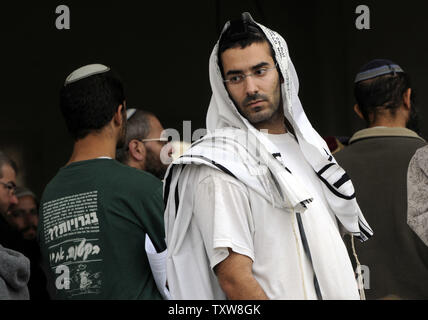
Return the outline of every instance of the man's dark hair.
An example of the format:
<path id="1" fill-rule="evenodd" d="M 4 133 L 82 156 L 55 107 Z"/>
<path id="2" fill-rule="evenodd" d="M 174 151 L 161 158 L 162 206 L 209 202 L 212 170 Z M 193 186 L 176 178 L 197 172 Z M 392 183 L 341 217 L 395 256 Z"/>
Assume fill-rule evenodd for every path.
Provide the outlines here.
<path id="1" fill-rule="evenodd" d="M 358 82 L 354 85 L 354 93 L 360 110 L 363 115 L 365 120 L 369 123 L 370 115 L 375 116 L 372 121 L 376 121 L 376 118 L 379 112 L 387 110 L 393 115 L 394 115 L 403 102 L 403 96 L 408 89 L 411 88 L 410 78 L 406 73 L 400 72 L 399 73 L 389 74 Z M 411 96 L 412 108 L 414 103 L 414 93 L 412 92 Z"/>
<path id="2" fill-rule="evenodd" d="M 153 113 L 147 111 L 141 110 L 136 110 L 134 114 L 127 120 L 127 129 L 124 146 L 116 151 L 116 159 L 120 162 L 127 163 L 129 159 L 128 146 L 130 141 L 134 139 L 145 139 L 149 134 L 151 129 L 150 122 L 150 117 L 156 117 Z"/>
<path id="3" fill-rule="evenodd" d="M 74 140 L 76 141 L 85 137 L 92 132 L 98 132 L 107 124 L 111 121 L 119 105 L 124 103 L 125 99 L 124 89 L 121 80 L 111 71 L 98 74 L 67 84 L 61 89 L 60 98 L 60 106 L 69 132 Z"/>
<path id="4" fill-rule="evenodd" d="M 222 65 L 221 54 L 225 51 L 232 48 L 239 48 L 243 49 L 249 46 L 254 43 L 259 43 L 268 42 L 270 49 L 272 58 L 276 63 L 275 53 L 271 44 L 264 33 L 260 28 L 254 21 L 249 13 L 243 12 L 240 19 L 231 20 L 228 28 L 224 32 L 221 36 L 219 41 L 218 56 L 218 60 L 219 66 L 223 75 L 224 75 L 224 71 Z"/>
<path id="5" fill-rule="evenodd" d="M 9 166 L 14 170 L 16 175 L 18 174 L 18 168 L 15 162 L 8 156 L 4 153 L 5 152 L 0 151 L 0 178 L 3 178 L 3 169 L 2 169 L 4 165 L 8 165 Z"/>

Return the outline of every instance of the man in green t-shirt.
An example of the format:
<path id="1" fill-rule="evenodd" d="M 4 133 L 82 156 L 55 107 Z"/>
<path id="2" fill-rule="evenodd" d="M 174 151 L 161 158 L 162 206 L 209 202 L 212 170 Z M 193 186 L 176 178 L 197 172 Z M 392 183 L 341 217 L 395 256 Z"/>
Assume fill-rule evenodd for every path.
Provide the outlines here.
<path id="1" fill-rule="evenodd" d="M 74 140 L 74 148 L 69 162 L 59 170 L 57 174 L 46 187 L 41 200 L 38 236 L 48 279 L 48 288 L 52 298 L 57 299 L 161 299 L 162 297 L 156 285 L 145 249 L 147 234 L 158 254 L 166 249 L 164 238 L 162 184 L 157 178 L 145 172 L 125 166 L 114 160 L 116 148 L 122 146 L 126 130 L 126 105 L 123 87 L 120 81 L 108 67 L 99 64 L 83 66 L 71 73 L 67 78 L 60 94 L 60 106 L 69 132 Z"/>

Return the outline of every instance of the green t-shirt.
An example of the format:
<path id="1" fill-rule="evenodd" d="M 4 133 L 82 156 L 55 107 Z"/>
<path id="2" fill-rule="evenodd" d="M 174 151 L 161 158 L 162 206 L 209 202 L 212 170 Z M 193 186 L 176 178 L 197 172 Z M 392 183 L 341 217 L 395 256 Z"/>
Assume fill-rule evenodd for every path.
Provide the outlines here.
<path id="1" fill-rule="evenodd" d="M 73 163 L 61 169 L 45 188 L 41 202 L 38 235 L 48 280 L 48 287 L 52 298 L 57 299 L 162 299 L 156 286 L 145 250 L 145 237 L 147 233 L 158 253 L 166 249 L 163 216 L 162 182 L 150 174 L 121 164 L 112 159 L 95 159 Z"/>

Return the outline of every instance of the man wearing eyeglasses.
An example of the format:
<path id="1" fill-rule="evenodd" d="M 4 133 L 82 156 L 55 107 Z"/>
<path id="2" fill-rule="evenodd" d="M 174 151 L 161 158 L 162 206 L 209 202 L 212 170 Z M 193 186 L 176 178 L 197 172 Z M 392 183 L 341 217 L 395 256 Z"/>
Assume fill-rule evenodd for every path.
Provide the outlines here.
<path id="1" fill-rule="evenodd" d="M 15 185 L 16 178 L 16 174 L 17 168 L 14 162 L 7 157 L 4 153 L 0 152 L 0 165 L 1 169 L 0 174 L 0 212 L 5 216 L 9 211 L 12 206 L 18 203 L 18 200 L 15 194 L 16 184 Z"/>
<path id="2" fill-rule="evenodd" d="M 14 161 L 0 151 L 0 300 L 19 299 L 29 299 L 29 293 L 27 285 L 30 275 L 30 261 L 22 254 L 16 251 L 10 249 L 11 245 L 16 246 L 21 246 L 15 242 L 20 240 L 15 233 L 13 233 L 7 223 L 6 217 L 10 212 L 11 207 L 17 204 L 18 200 L 15 194 L 16 184 L 16 179 L 17 167 Z"/>
<path id="3" fill-rule="evenodd" d="M 8 221 L 10 217 L 12 208 L 18 203 L 18 200 L 15 193 L 16 189 L 16 177 L 17 167 L 14 161 L 10 159 L 7 155 L 0 151 L 0 244 L 4 246 L 22 252 L 22 243 L 20 234 L 13 229 L 9 224 Z"/>
<path id="4" fill-rule="evenodd" d="M 191 149 L 169 167 L 165 180 L 164 196 L 167 200 L 165 218 L 168 252 L 167 266 L 168 284 L 173 299 L 360 299 L 351 262 L 337 226 L 336 217 L 347 231 L 364 242 L 372 233 L 355 200 L 353 186 L 343 169 L 338 166 L 324 141 L 308 122 L 298 97 L 298 80 L 284 39 L 277 33 L 255 22 L 248 13 L 243 13 L 241 18 L 227 22 L 210 58 L 209 66 L 211 87 L 213 92 L 207 115 L 208 134 L 192 145 Z"/>
<path id="5" fill-rule="evenodd" d="M 127 110 L 127 131 L 123 148 L 117 150 L 117 160 L 129 166 L 149 172 L 161 180 L 163 180 L 166 171 L 171 161 L 170 161 L 173 150 L 171 145 L 168 141 L 168 137 L 162 136 L 164 129 L 158 118 L 152 113 L 145 111 L 132 108 Z"/>

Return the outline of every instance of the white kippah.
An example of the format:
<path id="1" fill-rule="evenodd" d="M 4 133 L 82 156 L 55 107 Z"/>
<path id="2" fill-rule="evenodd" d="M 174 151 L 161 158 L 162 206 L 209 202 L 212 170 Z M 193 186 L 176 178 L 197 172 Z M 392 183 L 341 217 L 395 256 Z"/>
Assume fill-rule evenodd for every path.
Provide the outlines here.
<path id="1" fill-rule="evenodd" d="M 128 120 L 134 115 L 137 110 L 138 109 L 132 108 L 128 109 L 127 110 L 127 120 Z"/>
<path id="2" fill-rule="evenodd" d="M 107 72 L 111 69 L 110 68 L 104 65 L 100 64 L 91 64 L 79 68 L 72 72 L 66 79 L 64 85 L 65 86 L 69 84 L 96 74 Z"/>
<path id="3" fill-rule="evenodd" d="M 16 197 L 19 198 L 26 196 L 31 196 L 35 199 L 37 199 L 36 195 L 30 190 L 26 188 L 18 186 L 15 192 Z"/>

